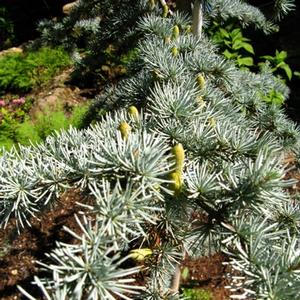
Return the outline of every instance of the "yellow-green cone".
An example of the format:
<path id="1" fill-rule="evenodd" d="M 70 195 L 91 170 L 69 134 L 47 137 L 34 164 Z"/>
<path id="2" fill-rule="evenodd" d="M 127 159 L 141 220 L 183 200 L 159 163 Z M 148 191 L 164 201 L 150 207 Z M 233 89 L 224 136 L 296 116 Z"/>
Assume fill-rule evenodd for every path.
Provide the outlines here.
<path id="1" fill-rule="evenodd" d="M 178 26 L 176 24 L 173 28 L 172 37 L 173 39 L 177 39 L 179 37 L 180 31 Z"/>
<path id="2" fill-rule="evenodd" d="M 173 56 L 175 57 L 178 56 L 179 52 L 178 53 L 178 48 L 176 47 L 172 47 L 171 51 Z"/>
<path id="3" fill-rule="evenodd" d="M 166 5 L 163 5 L 163 12 L 162 17 L 165 18 L 167 17 L 169 12 L 169 8 L 168 5 L 164 4 Z"/>
<path id="4" fill-rule="evenodd" d="M 197 80 L 198 86 L 201 88 L 199 89 L 203 89 L 205 86 L 205 79 L 203 75 L 201 74 L 197 76 Z"/>
<path id="5" fill-rule="evenodd" d="M 131 129 L 130 125 L 127 122 L 123 121 L 122 121 L 119 126 L 118 129 L 120 130 L 122 138 L 125 140 L 127 140 L 130 133 Z"/>
<path id="6" fill-rule="evenodd" d="M 173 182 L 170 185 L 170 189 L 176 193 L 180 192 L 183 183 L 182 182 L 182 172 L 178 170 L 177 170 L 173 172 L 172 171 L 169 175 L 169 179 Z"/>
<path id="7" fill-rule="evenodd" d="M 130 106 L 128 109 L 128 114 L 132 116 L 135 121 L 138 122 L 139 120 L 139 113 L 136 107 L 134 106 Z"/>
<path id="8" fill-rule="evenodd" d="M 143 248 L 139 249 L 134 249 L 130 251 L 130 257 L 135 260 L 140 262 L 144 261 L 147 256 L 152 255 L 153 251 L 151 249 L 147 248 Z"/>
<path id="9" fill-rule="evenodd" d="M 176 145 L 172 148 L 172 153 L 175 157 L 176 166 L 176 170 L 182 172 L 184 163 L 185 155 L 185 153 L 183 147 L 181 143 L 180 143 Z"/>

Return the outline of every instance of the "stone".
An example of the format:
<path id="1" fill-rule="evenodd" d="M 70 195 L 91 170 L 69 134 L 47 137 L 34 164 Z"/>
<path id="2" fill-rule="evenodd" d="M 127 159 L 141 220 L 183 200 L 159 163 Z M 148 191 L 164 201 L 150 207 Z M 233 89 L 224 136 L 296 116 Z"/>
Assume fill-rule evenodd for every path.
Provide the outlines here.
<path id="1" fill-rule="evenodd" d="M 8 49 L 7 49 L 0 52 L 0 57 L 8 54 L 19 53 L 23 53 L 23 49 L 19 47 L 13 47 Z"/>
<path id="2" fill-rule="evenodd" d="M 64 14 L 69 15 L 74 7 L 77 3 L 79 1 L 75 1 L 70 3 L 69 3 L 63 6 L 63 12 Z"/>

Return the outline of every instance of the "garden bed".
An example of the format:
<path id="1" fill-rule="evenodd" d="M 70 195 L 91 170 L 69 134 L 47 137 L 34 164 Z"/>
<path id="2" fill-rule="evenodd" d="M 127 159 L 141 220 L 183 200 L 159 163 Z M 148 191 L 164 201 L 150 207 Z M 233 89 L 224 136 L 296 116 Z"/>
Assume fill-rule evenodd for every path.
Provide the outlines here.
<path id="1" fill-rule="evenodd" d="M 12 300 L 21 299 L 22 295 L 17 288 L 17 284 L 21 286 L 25 289 L 32 295 L 38 298 L 42 297 L 38 288 L 34 288 L 30 283 L 35 275 L 43 275 L 36 261 L 47 262 L 48 259 L 44 253 L 50 253 L 56 246 L 57 241 L 68 243 L 72 243 L 76 242 L 74 238 L 62 228 L 65 226 L 77 233 L 80 233 L 80 229 L 74 217 L 75 214 L 79 215 L 83 208 L 79 203 L 91 204 L 93 199 L 85 195 L 76 189 L 70 189 L 59 198 L 55 207 L 43 213 L 36 218 L 31 218 L 30 223 L 33 225 L 24 229 L 19 236 L 13 219 L 10 220 L 6 228 L 0 230 L 0 289 L 1 299 L 6 300 Z M 184 270 L 188 270 L 187 275 L 181 277 L 181 289 L 189 289 L 200 290 L 203 295 L 203 300 L 225 300 L 230 299 L 230 292 L 226 287 L 228 283 L 227 275 L 230 270 L 228 266 L 223 264 L 229 259 L 222 253 L 217 253 L 213 255 L 204 257 L 196 260 L 188 258 L 184 260 L 181 266 L 181 273 L 184 274 Z M 295 167 L 295 158 L 291 155 L 287 155 L 285 162 L 290 170 L 285 179 L 293 178 L 299 180 L 300 176 L 299 172 Z M 293 194 L 300 190 L 300 181 L 288 191 Z"/>

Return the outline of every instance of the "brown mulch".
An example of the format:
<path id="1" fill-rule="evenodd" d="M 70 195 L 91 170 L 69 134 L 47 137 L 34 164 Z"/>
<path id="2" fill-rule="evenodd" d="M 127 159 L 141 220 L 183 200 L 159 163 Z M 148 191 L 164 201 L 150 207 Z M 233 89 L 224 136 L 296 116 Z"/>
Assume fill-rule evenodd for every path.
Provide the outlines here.
<path id="1" fill-rule="evenodd" d="M 213 295 L 213 300 L 225 300 L 229 299 L 230 294 L 228 289 L 224 288 L 228 283 L 225 275 L 228 273 L 228 267 L 223 264 L 223 262 L 229 260 L 223 253 L 219 253 L 206 257 L 204 257 L 194 260 L 188 258 L 184 261 L 182 267 L 182 271 L 186 266 L 189 271 L 188 279 L 184 280 L 182 278 L 181 285 L 187 287 L 200 288 L 204 290 L 210 291 Z"/>
<path id="2" fill-rule="evenodd" d="M 73 189 L 66 192 L 57 200 L 57 204 L 52 210 L 44 212 L 39 219 L 31 219 L 32 227 L 24 229 L 19 236 L 15 226 L 14 220 L 10 221 L 5 229 L 0 229 L 0 300 L 12 300 L 23 299 L 21 293 L 17 290 L 17 285 L 22 286 L 25 290 L 38 299 L 42 299 L 38 289 L 31 285 L 34 275 L 42 275 L 42 274 L 36 261 L 47 261 L 45 254 L 51 252 L 55 247 L 55 241 L 63 241 L 67 243 L 75 243 L 73 239 L 62 227 L 66 226 L 79 234 L 80 230 L 73 216 L 83 208 L 76 203 L 91 203 L 91 197 L 86 197 L 77 190 Z M 197 260 L 186 259 L 183 264 L 183 267 L 189 267 L 189 286 L 186 281 L 182 281 L 182 285 L 187 287 L 191 286 L 209 290 L 213 293 L 214 299 L 219 300 L 229 299 L 227 290 L 224 287 L 226 283 L 225 279 L 226 267 L 221 263 L 227 258 L 222 254 L 216 254 L 209 257 L 204 257 Z"/>
<path id="3" fill-rule="evenodd" d="M 291 187 L 287 189 L 290 194 L 293 195 L 300 191 L 300 180 L 299 165 L 297 168 L 297 163 L 294 154 L 290 153 L 288 153 L 284 158 L 283 162 L 286 166 L 286 168 L 288 171 L 285 175 L 284 179 L 286 180 L 293 179 L 297 180 L 299 182 L 296 183 Z"/>
<path id="4" fill-rule="evenodd" d="M 46 212 L 40 216 L 40 220 L 32 218 L 31 221 L 32 227 L 24 229 L 19 236 L 15 227 L 14 220 L 11 220 L 6 228 L 0 230 L 0 299 L 4 300 L 21 299 L 21 295 L 17 289 L 16 285 L 20 285 L 28 291 L 32 295 L 36 297 L 40 297 L 36 290 L 30 284 L 34 276 L 39 274 L 38 266 L 36 261 L 46 260 L 45 253 L 49 253 L 55 246 L 56 241 L 72 242 L 73 240 L 69 233 L 63 230 L 63 226 L 66 226 L 72 230 L 79 233 L 80 231 L 74 217 L 75 213 L 83 209 L 77 203 L 82 201 L 85 197 L 77 190 L 69 190 L 63 194 L 57 202 L 56 207 L 52 210 Z"/>

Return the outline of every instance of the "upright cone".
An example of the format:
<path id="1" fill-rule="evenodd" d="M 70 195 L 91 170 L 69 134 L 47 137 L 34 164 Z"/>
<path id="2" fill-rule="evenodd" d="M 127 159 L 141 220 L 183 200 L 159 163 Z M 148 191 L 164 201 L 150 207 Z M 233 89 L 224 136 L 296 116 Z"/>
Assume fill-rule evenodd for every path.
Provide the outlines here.
<path id="1" fill-rule="evenodd" d="M 135 121 L 138 122 L 139 120 L 139 113 L 136 107 L 132 105 L 132 107 L 131 105 L 128 109 L 128 114 L 132 116 Z"/>
<path id="2" fill-rule="evenodd" d="M 167 17 L 169 12 L 169 8 L 167 4 L 166 3 L 163 7 L 163 10 L 162 17 L 165 18 Z"/>
<path id="3" fill-rule="evenodd" d="M 200 88 L 201 89 L 203 89 L 205 86 L 205 79 L 203 75 L 201 74 L 200 73 L 197 77 L 197 81 L 198 85 Z"/>
<path id="4" fill-rule="evenodd" d="M 185 155 L 183 147 L 181 143 L 180 143 L 176 145 L 172 148 L 172 153 L 175 157 L 176 166 L 176 170 L 182 172 L 184 163 Z"/>
<path id="5" fill-rule="evenodd" d="M 122 138 L 125 140 L 127 140 L 131 130 L 131 128 L 129 124 L 127 122 L 123 121 L 124 122 L 121 122 L 118 128 L 120 130 Z"/>

